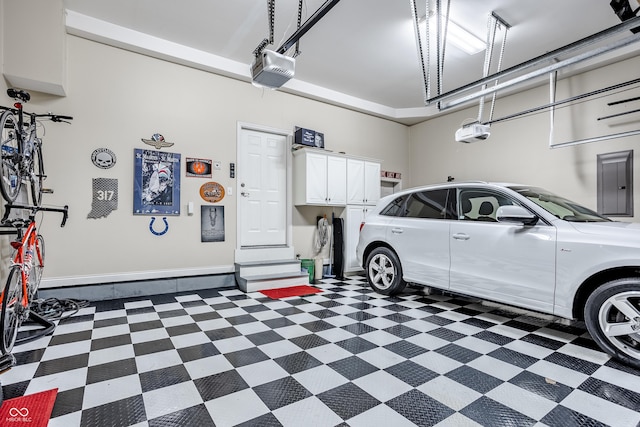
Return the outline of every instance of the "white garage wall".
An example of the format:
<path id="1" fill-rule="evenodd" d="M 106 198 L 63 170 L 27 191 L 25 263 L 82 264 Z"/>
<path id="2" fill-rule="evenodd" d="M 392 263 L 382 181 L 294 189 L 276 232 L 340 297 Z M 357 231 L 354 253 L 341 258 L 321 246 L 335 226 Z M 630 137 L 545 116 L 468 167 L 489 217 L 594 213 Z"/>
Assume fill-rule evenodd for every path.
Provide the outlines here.
<path id="1" fill-rule="evenodd" d="M 403 125 L 277 91 L 263 91 L 249 84 L 133 53 L 72 36 L 67 36 L 68 96 L 61 98 L 34 92 L 28 108 L 34 111 L 50 111 L 74 116 L 73 125 L 47 123 L 43 149 L 48 177 L 46 186 L 55 189 L 55 194 L 45 195 L 44 204 L 69 205 L 70 217 L 66 227 L 59 228 L 57 214 L 45 214 L 42 231 L 47 241 L 47 262 L 43 287 L 161 277 L 165 274 L 189 274 L 227 272 L 233 264 L 236 245 L 236 180 L 229 177 L 229 164 L 236 161 L 236 133 L 238 121 L 292 131 L 296 125 L 325 132 L 326 149 L 384 159 L 384 167 L 408 175 L 408 128 Z M 168 217 L 169 231 L 165 236 L 154 236 L 149 231 L 150 216 L 133 216 L 133 148 L 151 148 L 139 140 L 160 132 L 174 146 L 163 150 L 179 153 L 184 157 L 199 157 L 222 161 L 222 171 L 214 171 L 213 180 L 233 189 L 233 195 L 224 197 L 226 241 L 218 243 L 200 243 L 199 186 L 208 180 L 184 177 L 184 159 L 182 163 L 181 195 L 182 213 L 180 217 Z M 119 208 L 104 219 L 86 219 L 91 209 L 92 179 L 100 177 L 119 179 Z M 315 215 L 329 212 L 307 208 L 304 214 L 294 211 L 294 246 L 304 257 L 311 249 Z M 97 169 L 90 161 L 91 151 L 101 147 L 110 148 L 117 156 L 117 166 L 106 170 Z M 195 216 L 186 216 L 187 201 L 195 202 Z M 160 229 L 162 222 L 159 216 L 155 228 Z M 0 89 L 5 93 L 6 83 L 1 82 Z"/>
<path id="2" fill-rule="evenodd" d="M 514 182 L 541 186 L 595 209 L 597 205 L 596 194 L 597 185 L 596 162 L 598 154 L 633 149 L 637 156 L 640 136 L 622 138 L 562 148 L 549 149 L 550 118 L 548 112 L 494 124 L 491 129 L 491 136 L 485 141 L 468 144 L 455 142 L 454 133 L 466 119 L 478 117 L 478 106 L 433 119 L 411 127 L 410 135 L 411 182 L 414 186 L 445 181 L 450 174 L 457 180 L 481 180 Z M 563 109 L 557 113 L 555 124 L 555 143 L 626 131 L 640 128 L 638 114 L 626 116 L 627 124 L 610 126 L 595 119 L 606 114 L 606 99 L 595 99 L 585 104 Z M 636 78 L 640 63 L 639 57 L 602 68 L 559 82 L 557 100 Z M 544 86 L 498 100 L 494 118 L 547 104 L 549 100 L 549 86 Z M 640 173 L 635 160 L 634 188 L 640 188 Z M 625 221 L 636 220 L 640 202 L 636 196 L 634 210 L 636 217 L 619 218 Z M 629 92 L 616 95 L 615 99 L 630 98 Z M 636 104 L 625 106 L 629 109 L 638 108 Z"/>

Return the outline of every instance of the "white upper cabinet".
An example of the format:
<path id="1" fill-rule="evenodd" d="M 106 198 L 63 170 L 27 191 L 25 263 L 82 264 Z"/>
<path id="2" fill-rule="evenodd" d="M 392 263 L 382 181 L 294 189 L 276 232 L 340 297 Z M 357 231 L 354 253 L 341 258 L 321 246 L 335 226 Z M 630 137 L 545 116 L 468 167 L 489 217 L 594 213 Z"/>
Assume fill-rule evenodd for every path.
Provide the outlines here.
<path id="1" fill-rule="evenodd" d="M 293 192 L 295 205 L 317 205 L 344 206 L 352 204 L 359 205 L 375 205 L 380 198 L 380 162 L 355 158 L 339 153 L 325 152 L 321 150 L 302 148 L 293 152 Z"/>
<path id="2" fill-rule="evenodd" d="M 347 204 L 368 205 L 375 205 L 380 198 L 380 163 L 365 160 L 353 159 L 347 159 Z"/>
<path id="3" fill-rule="evenodd" d="M 294 154 L 293 168 L 294 184 L 294 205 L 325 205 L 344 206 L 346 202 L 346 158 L 323 153 L 304 150 L 296 150 Z"/>

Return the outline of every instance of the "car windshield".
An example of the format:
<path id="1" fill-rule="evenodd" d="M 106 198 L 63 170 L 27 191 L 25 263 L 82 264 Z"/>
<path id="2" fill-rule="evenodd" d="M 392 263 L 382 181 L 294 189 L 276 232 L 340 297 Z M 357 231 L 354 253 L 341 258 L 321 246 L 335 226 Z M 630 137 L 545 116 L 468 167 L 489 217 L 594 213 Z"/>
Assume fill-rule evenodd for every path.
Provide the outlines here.
<path id="1" fill-rule="evenodd" d="M 576 203 L 554 194 L 544 189 L 531 187 L 509 187 L 558 218 L 571 222 L 605 222 L 611 220 L 591 210 Z"/>

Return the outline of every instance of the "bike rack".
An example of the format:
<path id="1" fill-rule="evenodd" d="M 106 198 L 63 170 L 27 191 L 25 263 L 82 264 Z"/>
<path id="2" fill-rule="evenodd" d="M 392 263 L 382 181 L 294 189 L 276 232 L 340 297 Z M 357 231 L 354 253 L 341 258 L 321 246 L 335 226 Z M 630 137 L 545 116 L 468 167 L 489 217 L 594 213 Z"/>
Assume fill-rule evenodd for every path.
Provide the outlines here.
<path id="1" fill-rule="evenodd" d="M 1 355 L 0 358 L 0 374 L 3 373 L 11 368 L 15 363 L 15 357 L 11 354 L 7 354 L 5 355 Z M 0 399 L 0 403 L 1 405 L 1 401 Z"/>
<path id="2" fill-rule="evenodd" d="M 18 331 L 18 337 L 16 340 L 15 345 L 26 343 L 35 340 L 44 336 L 52 334 L 56 327 L 56 324 L 50 320 L 30 310 L 29 315 L 29 319 L 33 322 L 40 324 L 44 328 L 25 331 Z"/>

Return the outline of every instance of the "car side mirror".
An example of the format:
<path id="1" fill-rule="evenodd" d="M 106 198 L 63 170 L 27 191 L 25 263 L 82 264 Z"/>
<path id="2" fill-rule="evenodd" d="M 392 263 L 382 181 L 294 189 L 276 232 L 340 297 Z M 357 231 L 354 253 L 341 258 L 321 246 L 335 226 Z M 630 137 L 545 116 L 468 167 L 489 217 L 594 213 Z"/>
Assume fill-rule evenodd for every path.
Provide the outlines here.
<path id="1" fill-rule="evenodd" d="M 509 205 L 507 206 L 500 206 L 496 213 L 496 219 L 500 222 L 520 224 L 527 226 L 531 226 L 535 225 L 538 221 L 538 217 L 526 209 L 520 206 Z"/>

